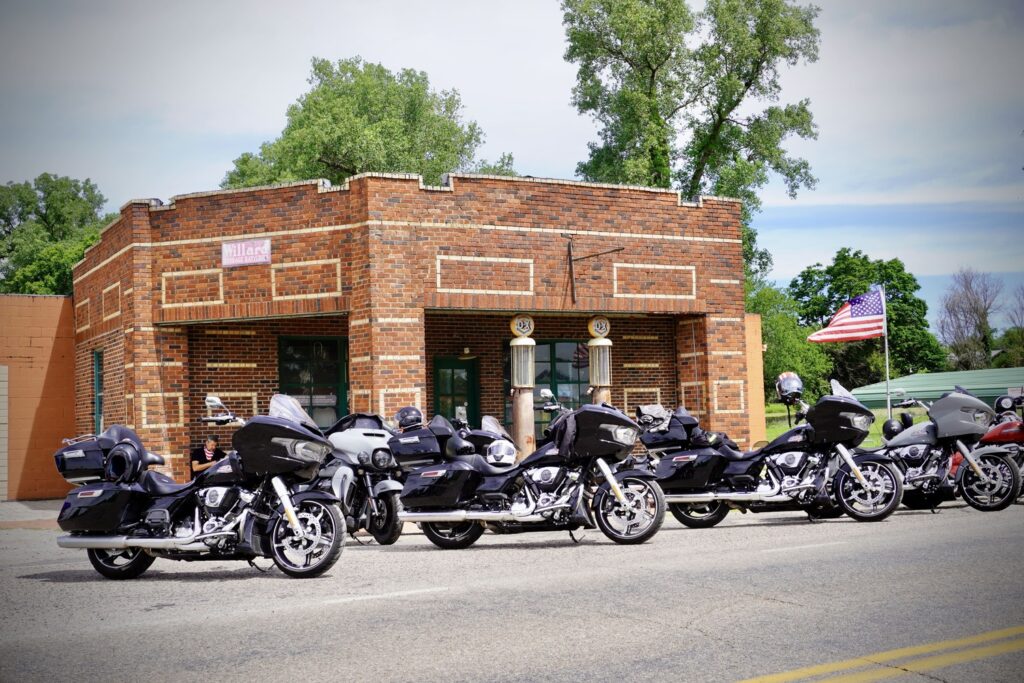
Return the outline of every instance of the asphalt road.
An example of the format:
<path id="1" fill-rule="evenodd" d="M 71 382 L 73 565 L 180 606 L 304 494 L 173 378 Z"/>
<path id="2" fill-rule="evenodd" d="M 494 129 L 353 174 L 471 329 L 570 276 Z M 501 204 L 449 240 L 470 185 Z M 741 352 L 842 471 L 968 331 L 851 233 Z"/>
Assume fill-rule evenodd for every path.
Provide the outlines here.
<path id="1" fill-rule="evenodd" d="M 769 681 L 803 680 L 828 674 L 843 680 L 1023 681 L 1024 670 L 1024 505 L 986 515 L 964 507 L 935 513 L 902 511 L 881 524 L 862 524 L 844 519 L 810 525 L 800 514 L 732 515 L 715 530 L 687 530 L 668 517 L 661 533 L 642 547 L 619 547 L 592 530 L 578 546 L 564 533 L 486 536 L 469 551 L 436 550 L 421 534 L 405 535 L 391 548 L 349 543 L 335 569 L 319 580 L 291 580 L 275 570 L 263 574 L 242 563 L 177 563 L 160 560 L 138 581 L 112 582 L 95 575 L 82 551 L 60 550 L 53 544 L 57 531 L 0 530 L 0 679 L 7 681 L 56 680 L 279 680 L 283 679 L 461 681 L 629 680 L 728 681 L 817 666 Z"/>

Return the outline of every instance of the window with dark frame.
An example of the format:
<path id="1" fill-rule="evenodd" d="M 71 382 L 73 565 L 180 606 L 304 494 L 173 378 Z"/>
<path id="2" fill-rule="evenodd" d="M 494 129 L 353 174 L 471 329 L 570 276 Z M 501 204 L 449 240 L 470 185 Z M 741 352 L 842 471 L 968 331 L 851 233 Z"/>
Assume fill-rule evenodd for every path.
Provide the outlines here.
<path id="1" fill-rule="evenodd" d="M 590 401 L 587 391 L 589 387 L 589 351 L 586 341 L 557 339 L 553 340 L 537 340 L 535 354 L 534 417 L 536 438 L 540 439 L 552 416 L 539 409 L 545 401 L 539 396 L 542 389 L 550 389 L 557 400 L 565 407 L 573 410 Z M 512 406 L 510 397 L 511 379 L 511 355 L 506 347 L 504 358 L 505 425 L 511 432 Z"/>

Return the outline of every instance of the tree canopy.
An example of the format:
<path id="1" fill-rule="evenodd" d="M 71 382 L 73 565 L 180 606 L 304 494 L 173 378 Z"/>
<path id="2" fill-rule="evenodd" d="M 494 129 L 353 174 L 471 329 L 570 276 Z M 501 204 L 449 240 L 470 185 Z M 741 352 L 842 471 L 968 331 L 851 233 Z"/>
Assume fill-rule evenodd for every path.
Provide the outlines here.
<path id="1" fill-rule="evenodd" d="M 406 68 L 395 74 L 383 66 L 356 57 L 332 62 L 314 57 L 309 83 L 312 88 L 287 109 L 287 124 L 278 139 L 264 143 L 258 153 L 247 152 L 238 157 L 222 182 L 222 187 L 246 187 L 324 177 L 335 184 L 363 171 L 420 173 L 428 184 L 439 184 L 443 173 L 465 170 L 514 176 L 512 155 L 504 154 L 494 163 L 475 159 L 476 152 L 485 137 L 476 122 L 463 120 L 461 99 L 457 90 L 432 90 L 427 73 Z"/>
<path id="2" fill-rule="evenodd" d="M 9 182 L 0 188 L 0 292 L 31 294 L 72 294 L 71 267 L 83 257 L 85 249 L 96 241 L 102 226 L 115 218 L 116 214 L 104 215 L 100 213 L 106 201 L 95 184 L 88 179 L 83 180 L 43 173 L 33 180 L 19 183 Z"/>
<path id="3" fill-rule="evenodd" d="M 915 294 L 920 288 L 915 276 L 907 271 L 900 259 L 873 260 L 861 251 L 842 248 L 835 255 L 831 264 L 824 266 L 818 263 L 804 269 L 789 285 L 789 293 L 797 303 L 802 324 L 816 329 L 825 326 L 846 300 L 868 291 L 872 284 L 880 284 L 885 288 L 892 372 L 894 376 L 924 371 L 943 370 L 946 365 L 946 353 L 928 328 L 926 303 Z M 854 387 L 878 381 L 884 377 L 884 357 L 880 338 L 858 342 L 823 344 L 832 360 L 834 377 L 847 387 Z"/>
<path id="4" fill-rule="evenodd" d="M 788 154 L 783 147 L 788 137 L 816 138 L 809 100 L 779 106 L 781 68 L 817 60 L 820 34 L 814 24 L 818 11 L 814 6 L 801 7 L 787 0 L 710 0 L 703 11 L 694 15 L 683 0 L 562 0 L 563 20 L 569 44 L 564 57 L 578 67 L 572 102 L 582 112 L 592 115 L 601 127 L 598 142 L 590 144 L 589 158 L 577 166 L 578 174 L 588 180 L 679 188 L 689 197 L 710 193 L 744 199 L 744 254 L 749 278 L 763 277 L 771 269 L 771 254 L 756 247 L 756 233 L 750 225 L 750 216 L 760 208 L 758 192 L 775 172 L 785 183 L 790 196 L 817 183 L 806 160 Z"/>

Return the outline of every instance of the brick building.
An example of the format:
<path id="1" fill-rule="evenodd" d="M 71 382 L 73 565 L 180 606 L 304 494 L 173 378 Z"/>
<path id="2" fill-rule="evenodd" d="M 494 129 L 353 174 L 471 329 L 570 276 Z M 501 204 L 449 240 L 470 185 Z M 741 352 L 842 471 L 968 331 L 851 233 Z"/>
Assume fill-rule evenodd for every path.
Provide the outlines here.
<path id="1" fill-rule="evenodd" d="M 761 390 L 749 384 L 739 207 L 735 200 L 709 197 L 689 204 L 674 191 L 538 179 L 454 174 L 444 186 L 424 186 L 418 175 L 362 174 L 335 188 L 323 181 L 177 196 L 167 206 L 156 200 L 130 201 L 74 270 L 76 429 L 82 433 L 116 421 L 132 425 L 152 449 L 169 455 L 169 470 L 181 479 L 188 471 L 185 453 L 208 432 L 197 420 L 205 411 L 203 396 L 216 393 L 241 416 L 264 411 L 271 394 L 280 391 L 298 396 L 316 420 L 327 425 L 345 412 L 370 411 L 389 416 L 403 405 L 419 405 L 426 414 L 464 412 L 473 422 L 485 413 L 509 420 L 509 321 L 519 312 L 535 319 L 537 389 L 547 386 L 571 404 L 587 401 L 587 321 L 597 313 L 612 321 L 613 403 L 628 410 L 640 403 L 681 404 L 744 444 L 751 436 L 748 414 L 761 406 Z M 569 245 L 576 257 L 621 250 L 573 263 L 576 297 L 573 301 Z M 760 378 L 760 347 L 751 350 L 751 377 Z"/>

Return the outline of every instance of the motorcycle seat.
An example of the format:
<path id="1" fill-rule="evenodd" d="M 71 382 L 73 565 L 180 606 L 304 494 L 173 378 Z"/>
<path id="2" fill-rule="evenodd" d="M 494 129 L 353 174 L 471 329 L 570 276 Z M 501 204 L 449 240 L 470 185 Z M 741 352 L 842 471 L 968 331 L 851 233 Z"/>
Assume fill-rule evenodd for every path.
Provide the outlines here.
<path id="1" fill-rule="evenodd" d="M 513 468 L 506 466 L 502 467 L 494 466 L 487 462 L 483 455 L 475 454 L 462 455 L 456 456 L 454 459 L 465 463 L 469 465 L 476 471 L 487 476 L 495 476 L 507 474 Z"/>
<path id="2" fill-rule="evenodd" d="M 726 445 L 722 445 L 717 449 L 727 460 L 734 461 L 740 461 L 753 459 L 760 455 L 761 451 L 760 449 L 745 452 L 734 449 Z"/>
<path id="3" fill-rule="evenodd" d="M 159 472 L 153 471 L 145 471 L 141 477 L 140 482 L 144 491 L 152 495 L 161 496 L 174 494 L 190 486 L 190 484 L 178 484 L 171 478 Z"/>

